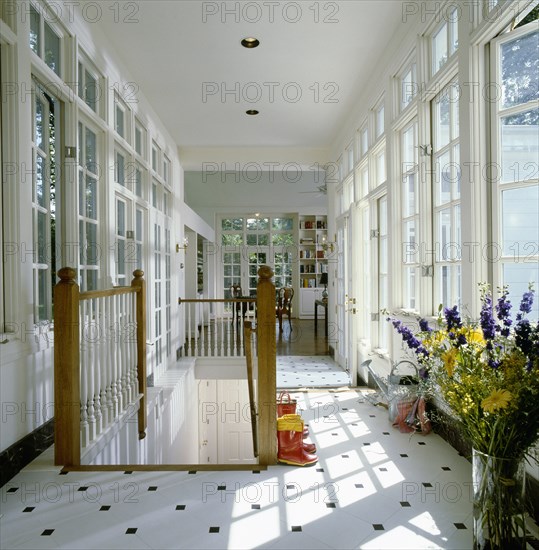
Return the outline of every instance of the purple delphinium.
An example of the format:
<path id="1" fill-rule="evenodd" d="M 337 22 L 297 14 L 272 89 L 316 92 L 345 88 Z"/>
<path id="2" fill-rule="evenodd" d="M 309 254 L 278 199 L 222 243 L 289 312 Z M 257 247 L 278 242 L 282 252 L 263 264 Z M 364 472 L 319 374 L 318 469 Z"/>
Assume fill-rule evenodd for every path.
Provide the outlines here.
<path id="1" fill-rule="evenodd" d="M 455 328 L 458 329 L 462 327 L 462 322 L 456 305 L 451 308 L 444 308 L 444 315 L 446 320 L 447 326 L 447 330 L 450 331 Z"/>
<path id="2" fill-rule="evenodd" d="M 539 348 L 538 344 L 539 324 L 533 329 L 528 319 L 524 318 L 524 315 L 531 312 L 533 303 L 534 293 L 533 289 L 524 293 L 517 316 L 517 322 L 515 326 L 515 345 L 528 357 L 527 367 L 530 371 L 535 360 L 539 358 Z"/>
<path id="3" fill-rule="evenodd" d="M 417 338 L 408 327 L 404 325 L 401 321 L 388 318 L 387 320 L 392 322 L 393 326 L 402 337 L 403 340 L 408 346 L 411 349 L 418 355 L 428 356 L 428 352 L 424 346 L 422 345 L 422 341 Z"/>
<path id="4" fill-rule="evenodd" d="M 522 320 L 524 314 L 527 314 L 531 312 L 534 298 L 534 291 L 535 290 L 531 289 L 524 293 L 520 304 L 519 311 L 517 315 L 517 321 Z"/>
<path id="5" fill-rule="evenodd" d="M 494 319 L 493 312 L 492 300 L 491 296 L 487 294 L 484 299 L 480 315 L 480 325 L 482 329 L 484 339 L 487 341 L 487 348 L 490 349 L 492 348 L 491 341 L 495 338 L 496 332 L 496 323 Z"/>
<path id="6" fill-rule="evenodd" d="M 498 321 L 499 319 L 504 327 L 497 327 L 503 337 L 508 337 L 510 333 L 510 326 L 512 325 L 512 321 L 510 317 L 510 311 L 512 307 L 511 302 L 507 299 L 508 295 L 508 290 L 504 289 L 502 296 L 498 299 L 496 306 L 496 310 Z"/>
<path id="7" fill-rule="evenodd" d="M 419 321 L 420 330 L 423 332 L 431 333 L 433 329 L 429 327 L 427 320 L 423 318 L 422 317 Z"/>

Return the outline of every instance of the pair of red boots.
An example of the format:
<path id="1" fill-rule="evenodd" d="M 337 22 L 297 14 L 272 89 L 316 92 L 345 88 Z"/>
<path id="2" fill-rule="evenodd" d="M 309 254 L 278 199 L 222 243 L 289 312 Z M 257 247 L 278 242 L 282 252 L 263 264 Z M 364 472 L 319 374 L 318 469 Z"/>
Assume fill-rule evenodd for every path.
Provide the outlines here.
<path id="1" fill-rule="evenodd" d="M 306 428 L 300 415 L 296 414 L 297 401 L 291 399 L 289 394 L 281 393 L 277 402 L 277 414 L 278 462 L 299 466 L 305 466 L 314 464 L 318 461 L 315 444 L 303 441 L 309 434 L 308 428 Z"/>

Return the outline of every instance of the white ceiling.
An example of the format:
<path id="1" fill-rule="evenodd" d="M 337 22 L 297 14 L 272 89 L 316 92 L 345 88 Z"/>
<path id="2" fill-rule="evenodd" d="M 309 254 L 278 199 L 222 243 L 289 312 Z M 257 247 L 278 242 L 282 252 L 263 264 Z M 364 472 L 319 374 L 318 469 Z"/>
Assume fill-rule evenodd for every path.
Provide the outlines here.
<path id="1" fill-rule="evenodd" d="M 311 162 L 313 157 L 323 162 L 330 159 L 323 158 L 354 108 L 361 89 L 383 51 L 383 47 L 402 25 L 403 0 L 368 0 L 279 2 L 270 21 L 270 6 L 277 2 L 214 2 L 186 0 L 138 0 L 121 4 L 120 17 L 131 14 L 125 6 L 136 4 L 138 10 L 132 16 L 138 23 L 114 23 L 114 17 L 103 17 L 99 24 L 180 148 L 184 169 L 200 169 L 200 158 L 215 159 L 215 151 L 226 150 L 227 160 L 233 159 L 235 154 L 250 148 L 258 159 L 279 160 L 280 152 L 298 148 L 297 162 Z M 244 49 L 239 41 L 246 36 L 256 36 L 262 44 L 256 49 Z M 225 89 L 240 89 L 239 101 L 230 93 L 223 99 L 220 94 Z M 257 108 L 261 113 L 254 118 L 244 114 L 248 108 Z M 116 2 L 107 0 L 103 4 L 103 13 L 115 13 L 107 10 Z M 254 98 L 259 90 L 262 94 L 259 101 L 249 102 L 243 96 Z M 219 92 L 203 100 L 203 89 Z M 274 83 L 275 97 L 271 100 L 268 83 Z M 290 101 L 298 90 L 302 93 L 299 102 Z M 319 22 L 315 22 L 314 8 L 318 10 Z M 319 97 L 315 98 L 313 87 L 319 89 Z M 230 13 L 238 4 L 240 11 Z M 283 98 L 283 91 L 287 91 L 289 99 Z M 189 166 L 190 158 L 198 161 Z M 316 151 L 309 157 L 308 150 Z"/>

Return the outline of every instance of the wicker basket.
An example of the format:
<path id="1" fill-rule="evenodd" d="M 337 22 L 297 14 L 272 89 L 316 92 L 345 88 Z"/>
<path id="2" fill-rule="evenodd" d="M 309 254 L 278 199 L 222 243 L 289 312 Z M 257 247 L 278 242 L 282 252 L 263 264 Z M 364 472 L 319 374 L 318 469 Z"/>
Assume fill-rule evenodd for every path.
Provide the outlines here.
<path id="1" fill-rule="evenodd" d="M 388 380 L 388 392 L 389 418 L 390 422 L 394 422 L 398 415 L 398 404 L 406 400 L 415 401 L 418 396 L 419 373 L 415 364 L 408 360 L 403 360 L 393 365 Z"/>

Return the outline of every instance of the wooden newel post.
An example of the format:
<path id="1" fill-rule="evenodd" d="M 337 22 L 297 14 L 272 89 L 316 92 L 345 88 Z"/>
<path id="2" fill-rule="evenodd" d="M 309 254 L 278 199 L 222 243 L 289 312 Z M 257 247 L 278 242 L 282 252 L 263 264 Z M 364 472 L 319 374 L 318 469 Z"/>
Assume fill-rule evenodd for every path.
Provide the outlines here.
<path id="1" fill-rule="evenodd" d="M 138 420 L 138 425 L 139 439 L 145 438 L 146 434 L 147 417 L 146 410 L 147 378 L 146 369 L 146 288 L 143 271 L 138 269 L 133 272 L 134 278 L 131 283 L 132 287 L 137 289 L 136 308 L 137 336 L 137 365 L 138 391 L 142 396 L 139 403 Z"/>
<path id="2" fill-rule="evenodd" d="M 273 271 L 269 266 L 262 266 L 258 272 L 259 278 L 257 290 L 257 342 L 258 364 L 258 418 L 259 436 L 258 440 L 259 460 L 260 464 L 269 465 L 277 463 L 276 409 L 276 332 L 275 287 L 272 281 Z"/>
<path id="3" fill-rule="evenodd" d="M 80 413 L 81 409 L 80 398 L 80 363 L 79 318 L 79 287 L 75 279 L 77 274 L 73 268 L 65 267 L 58 271 L 59 282 L 54 286 L 54 390 L 55 431 L 54 435 L 55 447 L 55 465 L 70 466 L 80 464 Z"/>

